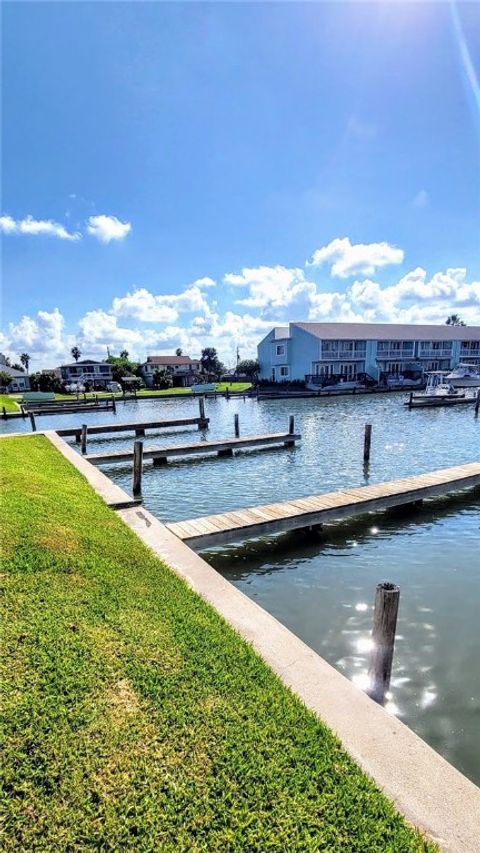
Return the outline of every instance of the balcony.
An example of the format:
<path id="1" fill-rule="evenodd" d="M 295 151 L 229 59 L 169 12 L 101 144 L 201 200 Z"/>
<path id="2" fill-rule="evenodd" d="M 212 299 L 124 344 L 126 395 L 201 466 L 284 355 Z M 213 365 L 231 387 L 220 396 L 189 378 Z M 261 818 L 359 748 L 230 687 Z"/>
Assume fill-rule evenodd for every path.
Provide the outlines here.
<path id="1" fill-rule="evenodd" d="M 366 356 L 366 349 L 344 350 L 336 350 L 326 351 L 322 349 L 319 361 L 335 361 L 339 360 L 352 361 L 364 360 Z"/>
<path id="2" fill-rule="evenodd" d="M 406 349 L 393 349 L 377 350 L 377 355 L 376 357 L 377 361 L 388 360 L 392 359 L 395 360 L 414 360 L 414 352 L 413 347 Z"/>
<path id="3" fill-rule="evenodd" d="M 450 358 L 452 354 L 452 350 L 450 346 L 450 348 L 446 348 L 438 349 L 430 348 L 426 349 L 420 348 L 418 356 L 420 358 Z"/>

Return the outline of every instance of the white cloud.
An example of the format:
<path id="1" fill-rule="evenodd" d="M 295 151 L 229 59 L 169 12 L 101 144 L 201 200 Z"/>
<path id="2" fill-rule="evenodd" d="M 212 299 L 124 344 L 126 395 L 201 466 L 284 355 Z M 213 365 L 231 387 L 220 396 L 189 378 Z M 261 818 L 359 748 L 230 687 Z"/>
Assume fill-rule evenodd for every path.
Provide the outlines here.
<path id="1" fill-rule="evenodd" d="M 308 299 L 316 290 L 316 284 L 306 280 L 302 268 L 288 268 L 278 265 L 274 267 L 262 266 L 254 268 L 243 268 L 241 274 L 228 273 L 224 277 L 224 282 L 235 287 L 243 287 L 248 289 L 248 296 L 235 301 L 237 304 L 252 308 L 271 309 L 286 307 L 301 298 Z"/>
<path id="2" fill-rule="evenodd" d="M 355 275 L 373 275 L 377 269 L 389 265 L 402 263 L 404 258 L 404 251 L 386 242 L 365 244 L 352 244 L 348 238 L 336 238 L 327 245 L 315 251 L 307 266 L 319 266 L 325 262 L 331 264 L 331 276 L 345 278 Z"/>
<path id="3" fill-rule="evenodd" d="M 414 207 L 421 208 L 427 206 L 429 203 L 429 196 L 426 190 L 422 189 L 415 195 L 412 201 L 412 206 Z"/>
<path id="4" fill-rule="evenodd" d="M 30 215 L 20 220 L 16 220 L 7 214 L 0 217 L 0 231 L 6 234 L 13 235 L 29 235 L 31 236 L 44 235 L 56 237 L 63 240 L 74 241 L 81 239 L 81 234 L 77 232 L 70 232 L 63 226 L 51 220 L 36 220 Z"/>
<path id="5" fill-rule="evenodd" d="M 278 266 L 244 267 L 240 273 L 227 273 L 222 280 L 233 294 L 240 296 L 236 303 L 240 308 L 219 309 L 216 300 L 215 281 L 208 277 L 199 278 L 178 293 L 155 294 L 146 288 L 138 288 L 114 298 L 110 307 L 89 309 L 79 320 L 78 324 L 67 332 L 63 316 L 57 308 L 52 311 L 40 311 L 34 317 L 24 316 L 16 323 L 11 323 L 0 338 L 0 349 L 17 360 L 23 350 L 32 355 L 32 370 L 53 366 L 70 359 L 71 345 L 78 344 L 84 357 L 105 357 L 108 346 L 114 353 L 126 348 L 133 359 L 144 359 L 148 354 L 172 352 L 178 346 L 191 355 L 198 356 L 204 346 L 215 346 L 225 364 L 234 365 L 237 344 L 243 357 L 255 356 L 257 343 L 272 326 L 294 320 L 423 323 L 443 323 L 450 313 L 457 312 L 468 325 L 480 325 L 480 281 L 469 279 L 466 268 L 451 268 L 428 275 L 422 267 L 412 269 L 392 284 L 382 285 L 370 274 L 357 276 L 347 287 L 320 285 L 308 280 L 303 269 Z"/>
<path id="6" fill-rule="evenodd" d="M 108 243 L 113 240 L 123 240 L 130 232 L 133 226 L 128 222 L 123 222 L 116 217 L 103 214 L 102 215 L 90 216 L 87 223 L 87 232 L 103 243 Z"/>

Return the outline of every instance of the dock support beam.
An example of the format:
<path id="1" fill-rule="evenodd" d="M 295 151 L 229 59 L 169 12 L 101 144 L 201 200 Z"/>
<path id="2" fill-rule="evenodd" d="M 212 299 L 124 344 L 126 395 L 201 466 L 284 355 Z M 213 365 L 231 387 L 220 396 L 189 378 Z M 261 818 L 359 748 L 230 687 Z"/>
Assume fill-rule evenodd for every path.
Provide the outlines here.
<path id="1" fill-rule="evenodd" d="M 199 422 L 198 426 L 200 430 L 204 429 L 208 426 L 208 422 L 205 415 L 205 399 L 202 395 L 199 399 Z"/>
<path id="2" fill-rule="evenodd" d="M 145 429 L 141 428 L 137 428 L 139 429 L 135 429 L 135 436 L 137 437 L 141 436 L 145 436 Z"/>
<path id="3" fill-rule="evenodd" d="M 234 417 L 234 425 L 235 437 L 240 437 L 239 414 L 235 414 Z"/>
<path id="4" fill-rule="evenodd" d="M 364 444 L 364 448 L 363 459 L 364 463 L 369 463 L 370 459 L 371 440 L 372 428 L 372 424 L 365 424 Z"/>
<path id="5" fill-rule="evenodd" d="M 385 582 L 377 584 L 374 609 L 374 620 L 372 634 L 373 647 L 370 655 L 369 672 L 369 684 L 368 693 L 370 697 L 379 704 L 383 703 L 390 684 L 400 592 L 400 588 L 394 583 Z"/>
<path id="6" fill-rule="evenodd" d="M 134 497 L 141 494 L 142 486 L 143 450 L 143 442 L 137 439 L 134 443 L 133 475 L 133 484 L 132 489 Z"/>
<path id="7" fill-rule="evenodd" d="M 82 424 L 81 435 L 81 450 L 82 454 L 86 454 L 87 450 L 87 432 L 88 428 L 86 424 Z"/>
<path id="8" fill-rule="evenodd" d="M 294 434 L 294 415 L 290 415 L 289 418 L 289 428 L 288 432 L 290 436 Z M 284 443 L 286 447 L 295 445 L 295 441 L 287 441 Z"/>

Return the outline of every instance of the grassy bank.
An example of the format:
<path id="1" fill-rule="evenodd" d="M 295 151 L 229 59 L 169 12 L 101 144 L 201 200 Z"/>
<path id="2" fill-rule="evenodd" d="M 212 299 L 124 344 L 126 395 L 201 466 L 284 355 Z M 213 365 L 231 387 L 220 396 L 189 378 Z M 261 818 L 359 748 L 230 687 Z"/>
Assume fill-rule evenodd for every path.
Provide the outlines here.
<path id="1" fill-rule="evenodd" d="M 2 756 L 4 828 L 3 851 L 125 850 L 146 851 L 339 851 L 353 853 L 434 850 L 400 819 L 390 804 L 345 754 L 336 739 L 284 686 L 219 616 L 143 546 L 43 436 L 1 439 L 4 614 L 2 667 L 5 724 Z"/>
<path id="2" fill-rule="evenodd" d="M 0 412 L 2 412 L 4 406 L 7 413 L 8 412 L 17 412 L 21 410 L 17 402 L 18 399 L 6 394 L 0 394 Z"/>

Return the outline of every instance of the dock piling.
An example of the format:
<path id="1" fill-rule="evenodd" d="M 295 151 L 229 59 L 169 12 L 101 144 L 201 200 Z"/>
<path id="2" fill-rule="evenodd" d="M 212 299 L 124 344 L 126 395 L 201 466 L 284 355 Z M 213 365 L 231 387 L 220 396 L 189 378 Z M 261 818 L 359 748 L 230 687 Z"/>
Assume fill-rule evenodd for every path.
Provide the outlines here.
<path id="1" fill-rule="evenodd" d="M 142 479 L 143 457 L 143 441 L 137 439 L 134 443 L 133 474 L 133 483 L 132 490 L 134 496 L 140 495 L 142 490 Z"/>
<path id="2" fill-rule="evenodd" d="M 370 459 L 371 440 L 372 426 L 371 424 L 365 424 L 364 445 L 364 450 L 363 457 L 364 463 L 369 463 Z"/>
<path id="3" fill-rule="evenodd" d="M 6 410 L 5 406 L 2 407 L 3 413 L 3 419 L 6 420 L 7 418 Z"/>
<path id="4" fill-rule="evenodd" d="M 369 671 L 369 684 L 368 693 L 370 697 L 379 704 L 383 703 L 390 684 L 400 592 L 400 588 L 396 584 L 389 582 L 378 583 L 376 589 L 372 635 L 373 646 L 370 654 Z"/>
<path id="5" fill-rule="evenodd" d="M 116 402 L 115 397 L 112 393 L 112 405 L 113 413 L 116 414 Z"/>
<path id="6" fill-rule="evenodd" d="M 33 412 L 28 412 L 31 424 L 32 430 L 32 431 L 36 431 L 36 427 L 35 416 Z"/>
<path id="7" fill-rule="evenodd" d="M 475 416 L 478 417 L 480 408 L 480 388 L 477 392 L 476 400 L 475 405 Z"/>
<path id="8" fill-rule="evenodd" d="M 289 434 L 293 434 L 294 432 L 294 415 L 290 415 L 289 418 Z"/>
<path id="9" fill-rule="evenodd" d="M 87 450 L 87 431 L 88 429 L 87 424 L 82 424 L 81 433 L 81 450 L 82 454 L 86 454 Z"/>
<path id="10" fill-rule="evenodd" d="M 240 437 L 239 414 L 238 416 L 238 413 L 234 415 L 234 425 L 235 437 Z"/>
<path id="11" fill-rule="evenodd" d="M 199 403 L 199 417 L 200 419 L 198 425 L 199 430 L 202 430 L 208 427 L 208 420 L 205 415 L 205 396 L 200 396 L 198 401 Z"/>

